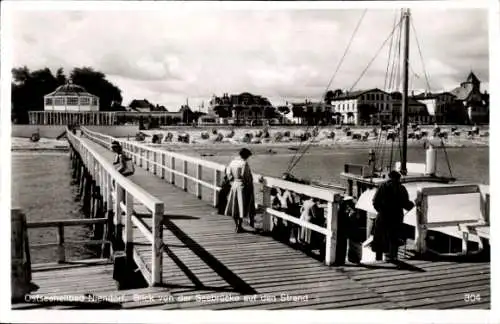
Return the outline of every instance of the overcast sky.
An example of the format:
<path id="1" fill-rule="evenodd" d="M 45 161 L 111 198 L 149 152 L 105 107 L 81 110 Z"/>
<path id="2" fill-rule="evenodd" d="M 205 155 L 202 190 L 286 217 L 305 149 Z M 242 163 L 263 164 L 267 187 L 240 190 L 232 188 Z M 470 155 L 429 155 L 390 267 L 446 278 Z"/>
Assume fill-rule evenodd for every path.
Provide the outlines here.
<path id="1" fill-rule="evenodd" d="M 305 99 L 316 100 L 320 98 L 337 66 L 363 10 L 322 10 L 234 11 L 215 10 L 207 11 L 72 11 L 16 12 L 13 18 L 14 66 L 27 65 L 31 70 L 47 66 L 54 71 L 61 66 L 68 72 L 73 67 L 90 66 L 105 73 L 108 79 L 121 88 L 125 106 L 133 99 L 146 98 L 152 102 L 165 105 L 169 110 L 177 110 L 189 97 L 189 104 L 195 109 L 203 101 L 207 102 L 213 94 L 250 92 L 268 97 L 276 105 Z M 412 16 L 433 90 L 450 90 L 459 84 L 472 69 L 483 83 L 484 89 L 488 89 L 488 12 L 483 9 L 456 9 L 452 10 L 414 9 Z M 363 70 L 392 30 L 396 10 L 369 9 L 366 14 L 348 55 L 330 88 L 350 89 Z M 355 88 L 379 87 L 383 89 L 389 49 L 387 45 Z M 411 77 L 412 88 L 424 89 L 426 84 L 414 35 L 411 36 L 411 66 L 416 75 Z"/>

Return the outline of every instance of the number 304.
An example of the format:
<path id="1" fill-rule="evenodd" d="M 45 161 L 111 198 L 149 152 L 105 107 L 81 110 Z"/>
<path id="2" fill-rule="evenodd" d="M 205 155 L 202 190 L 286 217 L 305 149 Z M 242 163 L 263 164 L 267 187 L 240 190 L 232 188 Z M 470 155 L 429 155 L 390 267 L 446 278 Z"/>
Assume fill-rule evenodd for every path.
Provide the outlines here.
<path id="1" fill-rule="evenodd" d="M 467 302 L 471 303 L 478 302 L 481 300 L 480 294 L 471 293 L 467 293 L 465 294 L 464 295 L 464 301 Z"/>

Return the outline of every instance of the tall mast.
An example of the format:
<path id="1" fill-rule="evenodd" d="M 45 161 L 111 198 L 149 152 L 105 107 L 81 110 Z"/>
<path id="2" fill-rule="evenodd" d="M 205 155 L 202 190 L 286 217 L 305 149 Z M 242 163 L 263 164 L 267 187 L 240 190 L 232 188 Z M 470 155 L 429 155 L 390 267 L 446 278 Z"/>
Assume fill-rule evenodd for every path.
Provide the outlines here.
<path id="1" fill-rule="evenodd" d="M 408 118 L 408 104 L 409 100 L 408 95 L 408 88 L 409 52 L 409 41 L 410 13 L 410 9 L 404 9 L 403 12 L 404 26 L 405 38 L 404 49 L 403 82 L 402 105 L 402 134 L 401 132 L 402 140 L 402 153 L 401 170 L 400 170 L 403 175 L 407 175 L 407 140 Z"/>

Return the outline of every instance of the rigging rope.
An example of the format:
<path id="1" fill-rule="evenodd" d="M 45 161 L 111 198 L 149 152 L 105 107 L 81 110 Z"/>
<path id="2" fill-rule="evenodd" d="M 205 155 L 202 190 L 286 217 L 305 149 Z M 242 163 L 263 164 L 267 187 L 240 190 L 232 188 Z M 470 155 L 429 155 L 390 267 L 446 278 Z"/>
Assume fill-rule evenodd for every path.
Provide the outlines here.
<path id="1" fill-rule="evenodd" d="M 351 91 L 353 90 L 364 75 L 374 61 L 377 57 L 386 44 L 392 36 L 396 29 L 396 28 L 400 26 L 402 22 L 402 19 L 401 19 L 398 24 L 392 31 L 389 36 L 390 37 L 387 37 L 378 50 L 375 55 L 371 60 L 367 66 L 362 72 L 360 76 L 353 85 L 350 90 Z"/>
<path id="2" fill-rule="evenodd" d="M 427 73 L 423 56 L 418 38 L 415 27 L 414 28 L 413 20 L 411 20 L 411 24 L 413 32 L 414 35 L 416 40 L 417 46 L 422 64 L 424 74 L 428 90 L 429 92 L 431 89 Z"/>
<path id="3" fill-rule="evenodd" d="M 335 71 L 330 79 L 328 84 L 325 90 L 325 94 L 326 94 L 331 85 L 343 62 L 351 46 L 355 36 L 362 22 L 367 11 L 367 9 L 365 9 L 362 14 L 352 34 L 348 44 L 339 62 Z"/>
<path id="4" fill-rule="evenodd" d="M 444 138 L 441 138 L 441 142 L 445 156 L 445 157 L 449 171 L 450 175 L 450 177 L 454 178 L 453 177 L 451 166 L 446 149 L 443 139 Z"/>
<path id="5" fill-rule="evenodd" d="M 389 47 L 389 52 L 387 64 L 386 69 L 386 71 L 384 83 L 384 89 L 387 89 L 387 81 L 389 73 L 389 67 L 391 60 L 392 50 L 394 38 L 394 33 L 391 37 L 391 41 Z M 397 20 L 397 12 L 396 10 L 394 17 L 393 27 L 394 25 L 395 27 Z"/>
<path id="6" fill-rule="evenodd" d="M 335 71 L 330 79 L 326 88 L 324 92 L 323 97 L 324 98 L 337 74 L 349 50 L 363 20 L 366 14 L 367 10 L 366 8 L 362 14 L 351 36 L 348 44 L 337 66 Z M 299 156 L 300 149 L 304 142 L 301 142 L 297 150 L 290 161 L 286 171 L 286 173 L 290 173 L 310 147 L 312 143 L 312 136 L 310 142 L 302 151 Z M 307 125 L 306 132 L 307 133 L 311 125 Z"/>

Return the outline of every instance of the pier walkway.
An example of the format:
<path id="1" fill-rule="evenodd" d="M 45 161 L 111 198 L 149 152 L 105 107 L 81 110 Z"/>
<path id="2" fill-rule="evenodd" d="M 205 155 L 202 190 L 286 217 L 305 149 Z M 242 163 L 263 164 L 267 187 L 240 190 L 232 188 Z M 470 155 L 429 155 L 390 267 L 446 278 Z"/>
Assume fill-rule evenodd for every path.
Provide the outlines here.
<path id="1" fill-rule="evenodd" d="M 341 308 L 368 309 L 399 309 L 422 308 L 435 309 L 458 308 L 490 308 L 490 262 L 462 262 L 404 259 L 396 264 L 381 263 L 366 265 L 347 264 L 340 266 L 328 266 L 303 252 L 275 240 L 270 236 L 251 231 L 235 233 L 233 219 L 218 214 L 209 201 L 200 199 L 150 171 L 136 166 L 135 174 L 127 178 L 164 203 L 164 212 L 162 221 L 163 241 L 162 283 L 151 287 L 118 291 L 112 287 L 112 264 L 90 265 L 65 269 L 47 269 L 43 272 L 34 271 L 33 282 L 41 287 L 36 294 L 52 294 L 64 292 L 91 293 L 102 298 L 108 297 L 116 299 L 123 308 L 167 309 L 245 309 L 249 308 L 270 309 L 336 309 Z M 152 276 L 151 245 L 134 221 L 132 236 L 134 257 L 145 277 Z M 140 226 L 152 230 L 152 218 L 140 204 L 134 204 L 133 209 Z M 112 162 L 114 156 L 111 151 L 87 138 L 80 138 L 107 161 Z M 62 276 L 75 279 L 76 290 L 74 286 L 53 288 L 63 284 L 57 279 Z M 83 276 L 89 280 L 77 284 L 77 279 Z M 259 217 L 258 222 L 265 226 L 265 220 Z M 197 188 L 199 195 L 203 195 L 203 188 Z M 138 301 L 138 295 L 145 296 L 144 300 Z"/>

